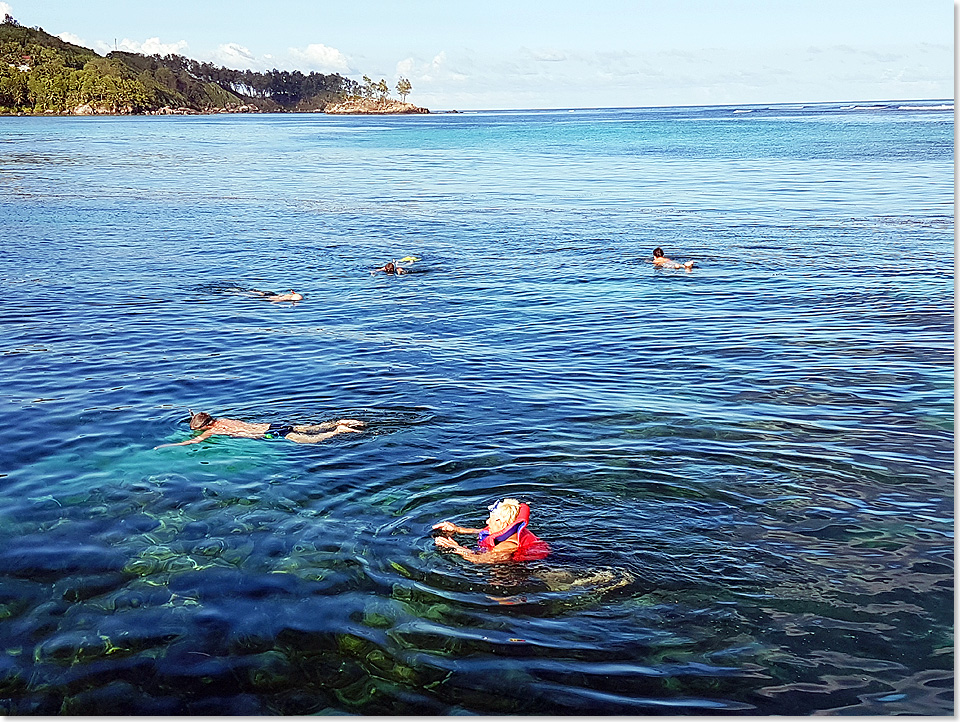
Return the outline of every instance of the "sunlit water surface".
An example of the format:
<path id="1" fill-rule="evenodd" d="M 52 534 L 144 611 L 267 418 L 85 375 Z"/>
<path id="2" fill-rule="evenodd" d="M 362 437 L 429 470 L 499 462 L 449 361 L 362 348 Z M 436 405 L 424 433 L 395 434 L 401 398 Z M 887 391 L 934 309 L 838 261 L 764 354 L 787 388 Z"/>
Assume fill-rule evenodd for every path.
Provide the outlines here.
<path id="1" fill-rule="evenodd" d="M 9 118 L 0 120 L 0 311 L 3 430 L 0 493 L 0 710 L 6 714 L 431 714 L 953 714 L 953 111 L 937 103 L 468 113 L 392 118 L 312 115 L 168 118 Z M 441 519 L 482 527 L 487 504 L 508 495 L 530 503 L 533 529 L 554 551 L 542 562 L 477 567 L 436 548 L 429 528 Z M 219 437 L 198 445 L 154 450 L 155 445 L 188 439 L 187 407 L 250 421 L 306 423 L 348 416 L 366 420 L 369 429 L 312 446 Z M 277 305 L 228 291 L 233 286 L 305 293 L 303 303 Z M 698 261 L 692 273 L 655 270 L 648 261 L 658 244 L 673 258 Z M 420 257 L 407 277 L 371 276 L 369 270 L 410 253 Z"/>

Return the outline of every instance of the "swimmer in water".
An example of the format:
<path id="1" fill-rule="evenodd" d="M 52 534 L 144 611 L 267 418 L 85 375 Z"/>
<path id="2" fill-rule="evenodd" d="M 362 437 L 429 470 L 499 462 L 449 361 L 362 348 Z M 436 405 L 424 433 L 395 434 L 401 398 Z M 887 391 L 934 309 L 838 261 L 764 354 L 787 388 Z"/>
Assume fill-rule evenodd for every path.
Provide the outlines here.
<path id="1" fill-rule="evenodd" d="M 280 294 L 270 291 L 260 291 L 254 289 L 252 292 L 258 295 L 262 298 L 271 302 L 280 302 L 289 301 L 294 302 L 303 300 L 303 295 L 291 289 L 286 294 Z"/>
<path id="2" fill-rule="evenodd" d="M 248 288 L 237 285 L 216 284 L 205 289 L 215 293 L 230 294 L 236 294 L 251 297 L 259 298 L 273 302 L 296 302 L 304 299 L 303 295 L 291 289 L 286 293 L 278 293 L 271 291 L 264 291 L 253 288 Z"/>
<path id="3" fill-rule="evenodd" d="M 360 433 L 365 422 L 352 419 L 345 419 L 313 425 L 292 425 L 261 423 L 252 423 L 226 418 L 214 418 L 206 412 L 195 413 L 191 410 L 190 429 L 202 431 L 200 435 L 185 441 L 157 446 L 155 449 L 199 443 L 214 435 L 223 435 L 240 438 L 264 439 L 275 439 L 282 438 L 302 444 L 317 443 L 338 434 L 351 432 Z"/>
<path id="4" fill-rule="evenodd" d="M 474 563 L 496 563 L 510 561 L 524 561 L 544 558 L 549 552 L 549 546 L 539 539 L 527 529 L 530 513 L 529 505 L 508 497 L 488 507 L 490 511 L 485 529 L 464 528 L 445 520 L 431 527 L 445 534 L 435 538 L 436 545 L 448 549 Z M 453 534 L 478 534 L 480 551 L 474 551 L 462 546 L 450 537 Z"/>
<path id="5" fill-rule="evenodd" d="M 675 269 L 684 269 L 689 272 L 694 265 L 695 261 L 688 261 L 684 263 L 678 263 L 669 258 L 665 257 L 662 248 L 658 247 L 653 250 L 653 264 L 657 267 Z"/>
<path id="6" fill-rule="evenodd" d="M 408 273 L 409 271 L 401 267 L 395 262 L 387 262 L 384 266 L 371 271 L 371 275 L 373 275 L 377 272 L 382 271 L 389 275 L 390 274 L 402 275 Z"/>

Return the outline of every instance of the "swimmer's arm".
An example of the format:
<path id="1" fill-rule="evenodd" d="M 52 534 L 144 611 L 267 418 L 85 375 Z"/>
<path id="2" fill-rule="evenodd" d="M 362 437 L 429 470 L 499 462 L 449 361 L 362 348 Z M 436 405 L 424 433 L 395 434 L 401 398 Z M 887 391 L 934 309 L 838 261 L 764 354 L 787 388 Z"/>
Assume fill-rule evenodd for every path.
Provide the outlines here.
<path id="1" fill-rule="evenodd" d="M 180 442 L 160 445 L 153 448 L 156 449 L 175 446 L 179 446 L 193 444 L 203 441 L 211 436 L 215 433 L 213 430 L 206 430 L 200 435 L 194 438 Z"/>
<path id="2" fill-rule="evenodd" d="M 444 521 L 437 524 L 433 525 L 432 529 L 438 529 L 444 532 L 466 534 L 479 534 L 481 530 L 477 529 L 460 527 L 448 521 Z"/>
<path id="3" fill-rule="evenodd" d="M 502 542 L 489 551 L 476 552 L 460 545 L 446 537 L 437 537 L 434 542 L 439 546 L 447 548 L 456 553 L 468 561 L 475 563 L 497 563 L 511 560 L 518 547 L 517 541 L 509 540 Z"/>

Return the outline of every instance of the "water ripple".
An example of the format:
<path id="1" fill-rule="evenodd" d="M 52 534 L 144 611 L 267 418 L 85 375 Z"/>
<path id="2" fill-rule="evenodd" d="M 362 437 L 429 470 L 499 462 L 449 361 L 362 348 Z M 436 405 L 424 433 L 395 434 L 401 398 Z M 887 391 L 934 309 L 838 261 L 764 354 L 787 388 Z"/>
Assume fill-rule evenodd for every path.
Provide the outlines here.
<path id="1" fill-rule="evenodd" d="M 815 714 L 950 714 L 953 709 L 953 113 L 928 110 L 922 121 L 813 106 L 806 110 L 631 109 L 564 114 L 479 114 L 411 119 L 349 119 L 312 116 L 177 119 L 19 119 L 0 156 L 13 193 L 1 202 L 0 231 L 18 240 L 0 262 L 3 385 L 0 401 L 9 418 L 0 477 L 0 618 L 4 619 L 0 706 L 8 714 Z M 531 504 L 531 529 L 553 549 L 544 561 L 474 566 L 435 547 L 431 525 L 440 520 L 482 527 L 488 504 L 507 495 Z M 219 437 L 184 448 L 152 448 L 189 438 L 187 408 L 258 422 L 309 423 L 348 417 L 365 419 L 366 430 L 313 445 Z M 692 273 L 653 270 L 648 257 L 655 246 L 699 263 Z M 298 304 L 273 304 L 232 289 L 287 290 L 305 294 Z M 369 275 L 385 259 L 421 256 L 408 276 Z"/>

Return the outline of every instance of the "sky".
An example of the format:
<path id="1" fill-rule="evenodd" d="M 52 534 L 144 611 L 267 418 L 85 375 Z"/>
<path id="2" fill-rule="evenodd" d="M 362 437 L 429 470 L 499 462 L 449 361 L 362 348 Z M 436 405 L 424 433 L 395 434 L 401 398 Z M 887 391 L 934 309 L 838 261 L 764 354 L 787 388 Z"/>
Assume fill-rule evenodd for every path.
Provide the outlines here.
<path id="1" fill-rule="evenodd" d="M 393 88 L 401 75 L 412 82 L 410 102 L 435 110 L 682 106 L 938 99 L 954 98 L 954 1 L 948 0 L 568 0 L 10 0 L 0 3 L 0 13 L 9 13 L 23 26 L 36 27 L 103 54 L 115 49 L 152 54 L 174 53 L 236 69 L 334 72 L 359 81 L 364 74 Z"/>

